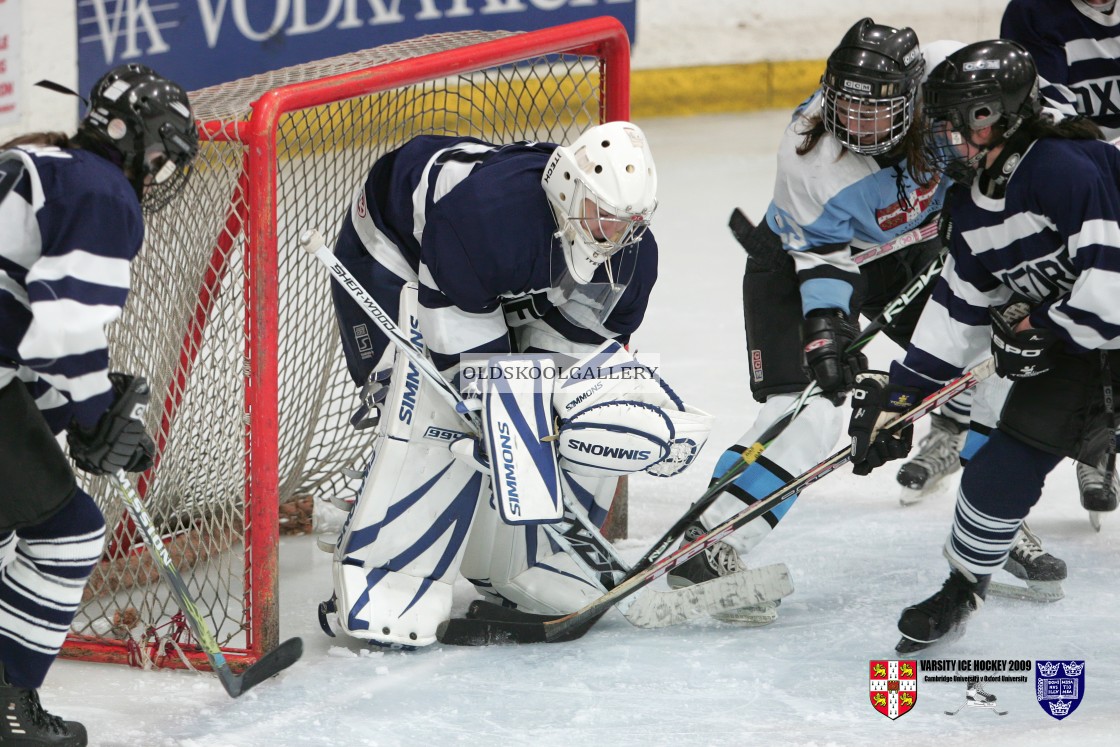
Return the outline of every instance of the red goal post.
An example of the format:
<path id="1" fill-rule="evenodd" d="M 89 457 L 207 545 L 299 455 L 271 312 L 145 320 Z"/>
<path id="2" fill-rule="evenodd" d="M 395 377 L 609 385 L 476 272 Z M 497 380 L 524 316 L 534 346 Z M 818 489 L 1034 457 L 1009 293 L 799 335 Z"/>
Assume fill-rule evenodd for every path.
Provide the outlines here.
<path id="1" fill-rule="evenodd" d="M 203 144 L 187 187 L 174 203 L 148 221 L 145 247 L 133 265 L 132 291 L 123 317 L 110 331 L 113 369 L 147 375 L 154 393 L 147 424 L 157 443 L 157 464 L 136 483 L 173 557 L 233 667 L 249 665 L 279 643 L 278 554 L 279 505 L 301 498 L 353 494 L 369 454 L 370 436 L 347 425 L 356 395 L 346 373 L 329 294 L 329 280 L 296 245 L 300 230 L 317 227 L 332 243 L 345 211 L 376 157 L 424 133 L 468 135 L 501 142 L 525 139 L 569 143 L 591 124 L 629 117 L 629 41 L 619 21 L 605 17 L 524 33 L 474 31 L 436 34 L 257 75 L 191 93 Z M 83 479 L 105 513 L 109 533 L 105 556 L 93 575 L 63 653 L 74 658 L 158 666 L 206 666 L 123 509 L 104 480 Z M 329 595 L 330 579 L 323 577 L 323 597 Z"/>

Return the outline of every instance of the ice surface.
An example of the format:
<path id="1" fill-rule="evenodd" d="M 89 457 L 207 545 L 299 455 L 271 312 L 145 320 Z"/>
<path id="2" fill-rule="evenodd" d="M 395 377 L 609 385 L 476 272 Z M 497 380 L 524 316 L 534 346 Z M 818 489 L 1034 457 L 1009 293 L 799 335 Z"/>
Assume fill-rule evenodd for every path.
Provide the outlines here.
<path id="1" fill-rule="evenodd" d="M 898 611 L 937 590 L 947 571 L 939 549 L 949 529 L 956 480 L 915 507 L 900 508 L 891 468 L 861 480 L 843 468 L 807 490 L 784 522 L 747 559 L 753 564 L 786 562 L 793 574 L 797 592 L 783 602 L 777 623 L 762 629 L 742 629 L 708 620 L 656 631 L 638 630 L 612 612 L 582 640 L 563 644 L 464 649 L 435 646 L 414 653 L 369 651 L 355 640 L 326 638 L 316 624 L 316 604 L 330 594 L 330 560 L 309 537 L 287 538 L 281 546 L 282 636 L 301 635 L 307 644 L 303 660 L 277 678 L 232 701 L 212 675 L 59 661 L 41 694 L 47 709 L 86 724 L 93 745 L 210 747 L 284 745 L 544 745 L 943 745 L 1105 745 L 1120 713 L 1120 625 L 1117 621 L 1120 515 L 1105 516 L 1103 532 L 1094 534 L 1079 504 L 1071 465 L 1057 469 L 1030 521 L 1048 549 L 1070 564 L 1065 600 L 1047 606 L 992 598 L 960 641 L 935 656 L 954 659 L 1083 659 L 1087 661 L 1084 699 L 1077 711 L 1060 723 L 1041 711 L 1033 695 L 1033 683 L 987 683 L 1008 716 L 968 708 L 952 718 L 942 713 L 964 702 L 964 685 L 919 682 L 916 707 L 893 722 L 869 705 L 868 662 L 893 658 Z M 744 255 L 726 228 L 728 214 L 737 205 L 758 221 L 772 192 L 775 147 L 787 113 L 761 113 L 644 121 L 659 168 L 661 205 L 653 221 L 662 253 L 660 278 L 645 325 L 633 342 L 637 350 L 660 354 L 664 375 L 686 401 L 719 416 L 708 448 L 691 472 L 670 480 L 637 477 L 631 484 L 630 537 L 619 548 L 634 559 L 702 492 L 718 454 L 747 428 L 758 408 L 749 397 L 740 298 Z M 870 349 L 871 360 L 884 366 L 898 349 L 881 342 Z M 455 598 L 458 611 L 475 595 L 462 583 Z"/>

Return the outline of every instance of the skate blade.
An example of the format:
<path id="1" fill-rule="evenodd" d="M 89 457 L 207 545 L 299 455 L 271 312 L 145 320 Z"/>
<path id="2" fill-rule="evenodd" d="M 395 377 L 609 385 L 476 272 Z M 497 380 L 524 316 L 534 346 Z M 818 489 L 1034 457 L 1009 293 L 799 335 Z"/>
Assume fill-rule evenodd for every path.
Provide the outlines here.
<path id="1" fill-rule="evenodd" d="M 1097 532 L 1101 531 L 1101 512 L 1097 511 L 1089 511 L 1089 521 L 1093 529 Z"/>
<path id="2" fill-rule="evenodd" d="M 1055 602 L 1064 598 L 1064 592 L 1060 581 L 1027 581 L 1025 586 L 992 581 L 988 588 L 988 594 L 1006 598 L 1047 603 Z"/>

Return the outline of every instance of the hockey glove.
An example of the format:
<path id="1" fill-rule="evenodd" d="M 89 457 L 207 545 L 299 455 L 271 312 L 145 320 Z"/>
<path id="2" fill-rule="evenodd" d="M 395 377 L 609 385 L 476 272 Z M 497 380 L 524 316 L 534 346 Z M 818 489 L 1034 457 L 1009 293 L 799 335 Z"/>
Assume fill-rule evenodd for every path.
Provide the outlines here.
<path id="1" fill-rule="evenodd" d="M 819 387 L 828 395 L 850 390 L 857 375 L 867 367 L 867 359 L 861 352 L 846 353 L 847 349 L 859 333 L 859 325 L 838 309 L 817 309 L 809 312 L 805 320 L 804 335 L 806 361 Z"/>
<path id="2" fill-rule="evenodd" d="M 1015 380 L 1030 378 L 1045 373 L 1054 366 L 1052 350 L 1057 338 L 1052 330 L 1033 328 L 1017 332 L 1013 328 L 1030 314 L 1030 308 L 1026 303 L 1016 302 L 999 309 L 990 309 L 993 330 L 992 349 L 998 375 Z"/>
<path id="3" fill-rule="evenodd" d="M 449 443 L 448 447 L 454 457 L 473 469 L 485 475 L 490 475 L 489 460 L 481 440 L 467 435 L 462 435 Z"/>
<path id="4" fill-rule="evenodd" d="M 145 378 L 110 372 L 109 376 L 115 400 L 92 429 L 87 431 L 75 422 L 70 425 L 67 438 L 71 457 L 80 469 L 95 475 L 108 474 L 123 470 L 127 472 L 144 472 L 152 466 L 155 448 L 144 427 L 143 418 L 149 403 L 150 390 Z"/>
<path id="5" fill-rule="evenodd" d="M 911 448 L 913 439 L 913 425 L 908 424 L 891 433 L 885 433 L 880 430 L 887 421 L 911 409 L 921 401 L 921 392 L 914 388 L 890 384 L 888 375 L 883 372 L 868 372 L 858 376 L 852 392 L 852 412 L 848 432 L 852 439 L 852 461 L 854 474 L 864 476 L 888 461 L 906 457 Z"/>

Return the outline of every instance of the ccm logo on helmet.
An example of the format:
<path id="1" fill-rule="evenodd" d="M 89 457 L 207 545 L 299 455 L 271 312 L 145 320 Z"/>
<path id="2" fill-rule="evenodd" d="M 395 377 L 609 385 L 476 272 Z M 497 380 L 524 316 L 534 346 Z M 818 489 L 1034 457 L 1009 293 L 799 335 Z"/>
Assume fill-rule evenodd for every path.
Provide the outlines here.
<path id="1" fill-rule="evenodd" d="M 652 456 L 650 450 L 626 449 L 605 446 L 601 444 L 590 444 L 568 437 L 567 443 L 568 447 L 577 452 L 588 453 L 597 456 L 604 456 L 609 458 L 646 461 Z"/>

